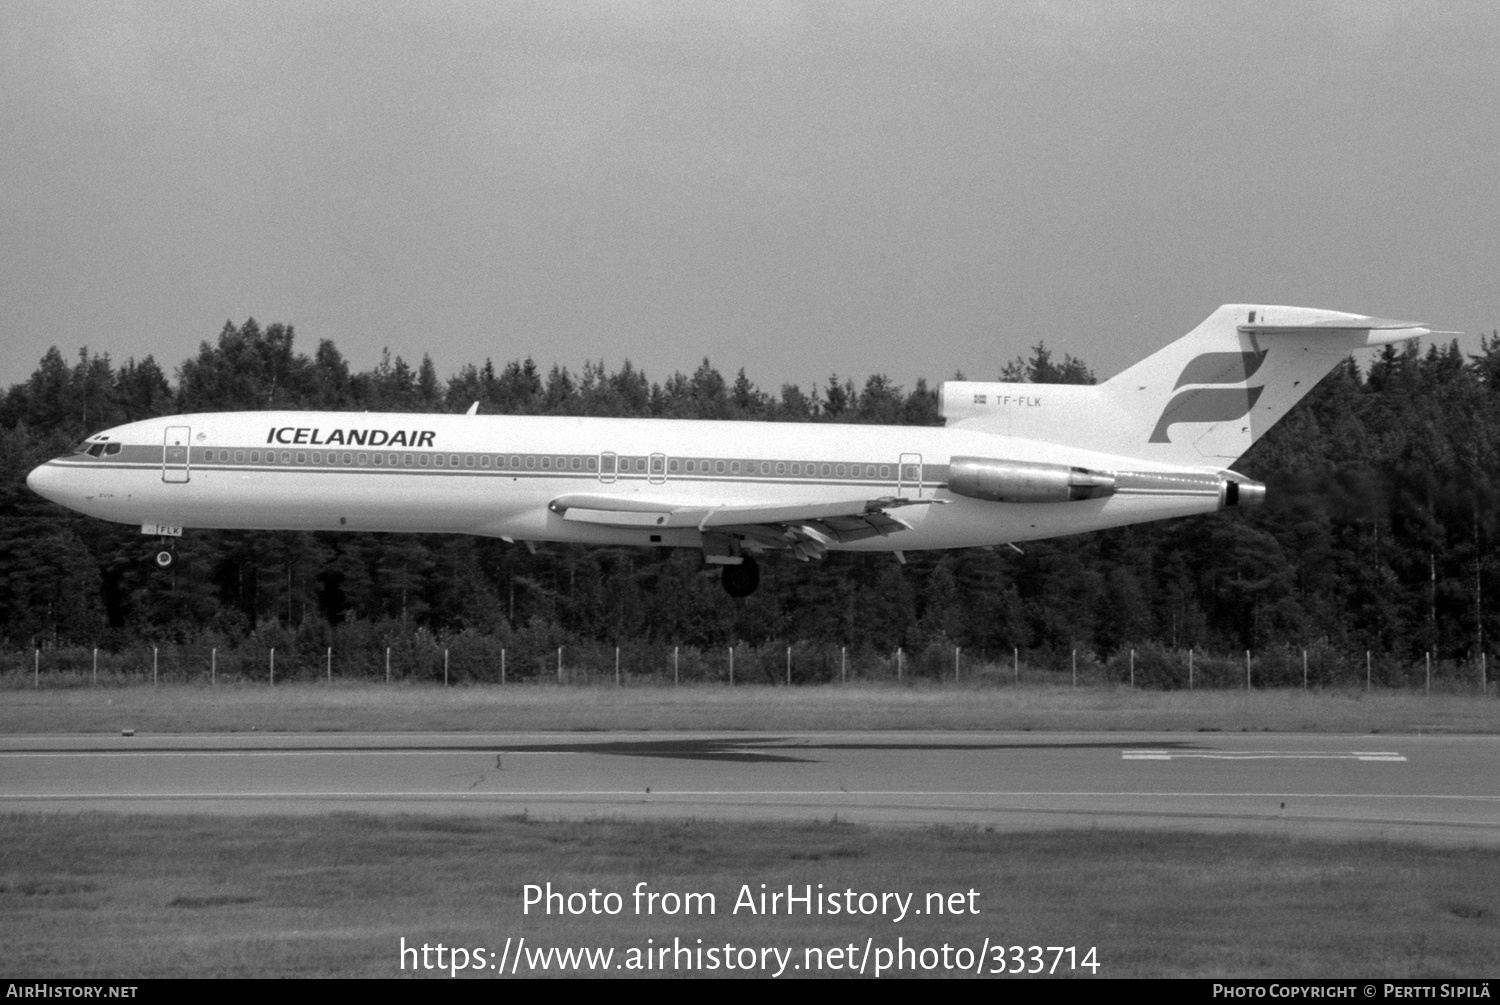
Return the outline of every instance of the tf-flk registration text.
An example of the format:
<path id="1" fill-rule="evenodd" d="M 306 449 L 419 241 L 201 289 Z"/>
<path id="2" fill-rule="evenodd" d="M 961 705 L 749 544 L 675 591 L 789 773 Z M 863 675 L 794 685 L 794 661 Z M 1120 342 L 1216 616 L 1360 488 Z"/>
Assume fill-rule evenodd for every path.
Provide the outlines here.
<path id="1" fill-rule="evenodd" d="M 755 946 L 695 938 L 647 939 L 644 945 L 614 946 L 562 946 L 537 944 L 524 937 L 507 937 L 500 951 L 484 947 L 451 947 L 441 943 L 408 944 L 403 936 L 400 945 L 400 970 L 445 971 L 455 977 L 461 974 L 521 976 L 543 973 L 598 972 L 674 973 L 747 972 L 776 976 L 792 973 L 848 972 L 876 976 L 942 972 L 981 975 L 1059 974 L 1083 971 L 1096 975 L 1100 966 L 1095 947 L 1010 945 L 986 939 L 982 945 L 918 945 L 899 937 L 892 942 L 869 937 L 862 943 L 822 946 Z"/>

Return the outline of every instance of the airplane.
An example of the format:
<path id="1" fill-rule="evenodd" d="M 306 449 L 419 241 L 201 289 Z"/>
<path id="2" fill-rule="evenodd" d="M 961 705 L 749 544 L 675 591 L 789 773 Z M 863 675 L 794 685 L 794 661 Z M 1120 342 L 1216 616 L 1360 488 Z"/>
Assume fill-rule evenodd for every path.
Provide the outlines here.
<path id="1" fill-rule="evenodd" d="M 1183 337 L 1100 385 L 1060 385 L 947 380 L 939 388 L 943 427 L 477 415 L 380 413 L 265 411 L 172 415 L 109 428 L 29 472 L 29 488 L 55 503 L 94 517 L 134 525 L 162 540 L 154 562 L 169 569 L 184 528 L 472 534 L 525 543 L 550 542 L 700 549 L 731 597 L 748 597 L 759 585 L 758 555 L 781 551 L 806 562 L 832 551 L 908 551 L 995 546 L 1259 504 L 1266 486 L 1232 470 L 1233 463 L 1350 351 L 1430 335 L 1421 325 L 1333 311 L 1269 305 L 1225 305 Z"/>

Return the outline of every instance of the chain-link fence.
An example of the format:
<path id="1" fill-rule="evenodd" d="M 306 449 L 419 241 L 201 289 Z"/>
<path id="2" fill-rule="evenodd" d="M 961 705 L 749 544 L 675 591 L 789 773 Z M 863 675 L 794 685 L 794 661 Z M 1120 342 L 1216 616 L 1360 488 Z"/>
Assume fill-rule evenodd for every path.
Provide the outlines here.
<path id="1" fill-rule="evenodd" d="M 1091 651 L 1044 652 L 967 650 L 942 641 L 887 653 L 867 647 L 801 642 L 711 648 L 645 643 L 620 645 L 566 643 L 543 633 L 518 633 L 507 641 L 467 632 L 444 638 L 423 632 L 383 635 L 366 632 L 347 638 L 335 633 L 314 638 L 288 633 L 252 637 L 232 646 L 190 643 L 136 644 L 120 648 L 53 646 L 0 650 L 0 676 L 10 687 L 157 684 L 411 682 L 455 686 L 475 684 L 767 685 L 773 686 L 867 682 L 1126 687 L 1155 690 L 1300 688 L 1420 691 L 1436 693 L 1500 693 L 1492 681 L 1487 655 L 1461 660 L 1409 659 L 1376 652 L 1346 653 L 1321 644 L 1305 648 L 1283 647 L 1229 654 L 1147 645 L 1120 649 L 1104 658 Z"/>

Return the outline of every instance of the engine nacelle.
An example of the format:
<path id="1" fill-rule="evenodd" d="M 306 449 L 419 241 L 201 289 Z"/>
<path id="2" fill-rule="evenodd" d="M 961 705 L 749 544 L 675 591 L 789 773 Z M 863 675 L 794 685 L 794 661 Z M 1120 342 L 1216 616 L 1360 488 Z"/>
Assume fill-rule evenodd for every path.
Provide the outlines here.
<path id="1" fill-rule="evenodd" d="M 1020 503 L 1045 503 L 1087 500 L 1113 495 L 1116 490 L 1116 477 L 1112 474 L 1069 465 L 975 457 L 952 457 L 949 463 L 948 488 L 956 494 L 985 501 Z"/>

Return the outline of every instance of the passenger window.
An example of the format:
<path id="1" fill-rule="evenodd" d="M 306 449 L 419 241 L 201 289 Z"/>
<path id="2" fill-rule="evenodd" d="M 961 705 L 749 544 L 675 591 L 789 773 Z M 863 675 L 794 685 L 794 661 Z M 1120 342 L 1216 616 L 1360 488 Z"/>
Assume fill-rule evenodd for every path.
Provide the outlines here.
<path id="1" fill-rule="evenodd" d="M 283 451 L 281 454 L 281 463 L 286 464 L 291 464 L 291 451 Z"/>
<path id="2" fill-rule="evenodd" d="M 352 463 L 352 453 L 343 453 L 343 463 L 347 465 Z"/>
<path id="3" fill-rule="evenodd" d="M 543 457 L 541 460 L 542 469 L 546 470 L 550 470 L 552 458 L 548 457 Z"/>
<path id="4" fill-rule="evenodd" d="M 368 462 L 368 455 L 364 453 L 360 453 L 358 456 L 358 462 L 360 466 L 365 466 Z"/>
<path id="5" fill-rule="evenodd" d="M 379 453 L 373 455 L 374 463 L 376 465 L 383 465 L 384 461 L 384 455 L 378 454 Z"/>
<path id="6" fill-rule="evenodd" d="M 771 473 L 771 463 L 763 461 L 760 465 L 760 473 L 763 475 L 767 475 Z"/>
<path id="7" fill-rule="evenodd" d="M 471 454 L 466 454 L 464 457 L 464 463 L 466 468 L 473 468 L 475 465 L 475 457 Z"/>
<path id="8" fill-rule="evenodd" d="M 741 465 L 739 461 L 733 461 L 730 466 L 730 473 L 737 475 L 741 472 Z"/>
<path id="9" fill-rule="evenodd" d="M 879 477 L 882 479 L 888 479 L 890 476 L 890 469 L 888 465 L 881 465 L 879 472 Z"/>
<path id="10" fill-rule="evenodd" d="M 298 452 L 296 455 L 296 462 L 299 464 L 307 464 L 307 456 L 306 452 Z"/>
<path id="11" fill-rule="evenodd" d="M 783 462 L 777 462 L 775 465 L 775 473 L 778 475 L 784 475 L 786 472 L 786 464 Z"/>
<path id="12" fill-rule="evenodd" d="M 586 467 L 589 472 L 596 472 L 598 461 L 596 457 L 592 457 L 587 458 Z"/>
<path id="13" fill-rule="evenodd" d="M 716 461 L 714 467 L 715 473 L 722 474 L 726 471 L 725 461 Z"/>
<path id="14" fill-rule="evenodd" d="M 535 456 L 526 456 L 526 469 L 535 469 L 537 460 Z"/>
<path id="15" fill-rule="evenodd" d="M 410 467 L 414 465 L 414 455 L 409 453 L 404 455 L 403 456 L 403 466 Z"/>
<path id="16" fill-rule="evenodd" d="M 444 455 L 434 455 L 434 465 L 439 467 L 444 466 L 445 462 Z"/>
<path id="17" fill-rule="evenodd" d="M 842 478 L 846 476 L 846 466 L 842 464 L 835 465 L 835 473 L 836 477 Z"/>
<path id="18" fill-rule="evenodd" d="M 424 453 L 418 457 L 418 466 L 428 466 L 430 462 L 430 456 Z"/>
<path id="19" fill-rule="evenodd" d="M 240 463 L 244 461 L 244 450 L 237 450 L 234 454 L 234 459 L 236 463 Z"/>
<path id="20" fill-rule="evenodd" d="M 489 468 L 491 461 L 491 455 L 480 455 L 480 466 L 483 468 Z"/>
<path id="21" fill-rule="evenodd" d="M 252 451 L 250 455 L 250 459 L 251 463 L 259 463 L 261 458 L 260 457 L 260 453 L 257 449 L 257 451 Z"/>
<path id="22" fill-rule="evenodd" d="M 582 464 L 581 458 L 577 457 L 572 457 L 570 460 L 570 468 L 575 471 L 581 470 Z"/>
<path id="23" fill-rule="evenodd" d="M 827 463 L 823 463 L 821 466 L 821 473 L 824 477 L 831 475 L 831 465 Z"/>

